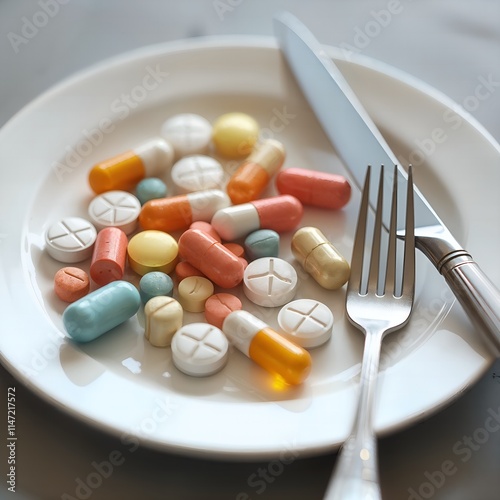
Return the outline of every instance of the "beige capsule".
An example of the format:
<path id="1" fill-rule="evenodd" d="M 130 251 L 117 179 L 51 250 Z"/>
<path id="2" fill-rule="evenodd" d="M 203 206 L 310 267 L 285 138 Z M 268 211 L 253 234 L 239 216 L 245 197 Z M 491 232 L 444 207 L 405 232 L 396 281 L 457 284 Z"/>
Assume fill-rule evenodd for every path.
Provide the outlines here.
<path id="1" fill-rule="evenodd" d="M 348 281 L 350 273 L 350 268 L 349 264 L 320 230 L 314 227 L 303 227 L 294 234 L 291 245 L 293 255 L 299 261 L 302 266 L 320 285 L 326 289 L 333 290 L 340 288 Z"/>
<path id="2" fill-rule="evenodd" d="M 178 329 L 182 327 L 183 317 L 183 309 L 180 303 L 176 300 L 167 296 L 157 296 L 150 299 L 146 304 L 144 309 L 145 317 L 145 337 L 153 346 L 160 347 L 166 347 L 171 345 L 172 338 Z"/>

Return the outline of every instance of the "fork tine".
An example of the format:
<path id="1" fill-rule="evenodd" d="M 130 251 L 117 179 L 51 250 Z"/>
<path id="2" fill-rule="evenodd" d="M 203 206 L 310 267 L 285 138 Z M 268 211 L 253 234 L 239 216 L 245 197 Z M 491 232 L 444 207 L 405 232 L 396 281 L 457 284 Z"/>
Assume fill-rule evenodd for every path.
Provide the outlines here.
<path id="1" fill-rule="evenodd" d="M 371 255 L 370 260 L 370 266 L 368 278 L 367 291 L 369 293 L 377 293 L 379 290 L 379 279 L 380 257 L 381 244 L 382 222 L 383 200 L 383 190 L 384 170 L 384 166 L 381 166 L 379 180 L 377 204 L 374 230 L 373 231 L 373 238 Z"/>
<path id="2" fill-rule="evenodd" d="M 387 256 L 386 276 L 383 293 L 389 293 L 396 295 L 398 292 L 396 272 L 396 243 L 397 221 L 397 210 L 398 202 L 397 204 L 398 192 L 398 171 L 396 165 L 394 169 L 393 185 L 390 222 Z"/>
<path id="3" fill-rule="evenodd" d="M 415 284 L 415 237 L 414 233 L 415 229 L 414 214 L 414 201 L 413 178 L 413 170 L 411 164 L 408 171 L 407 188 L 406 220 L 405 222 L 405 247 L 403 271 L 402 295 L 408 297 L 413 297 Z"/>
<path id="4" fill-rule="evenodd" d="M 366 291 L 362 289 L 362 277 L 364 254 L 367 221 L 368 213 L 370 184 L 371 168 L 370 164 L 367 169 L 357 223 L 351 261 L 351 273 L 348 285 L 348 291 L 356 285 L 356 293 L 364 294 Z"/>

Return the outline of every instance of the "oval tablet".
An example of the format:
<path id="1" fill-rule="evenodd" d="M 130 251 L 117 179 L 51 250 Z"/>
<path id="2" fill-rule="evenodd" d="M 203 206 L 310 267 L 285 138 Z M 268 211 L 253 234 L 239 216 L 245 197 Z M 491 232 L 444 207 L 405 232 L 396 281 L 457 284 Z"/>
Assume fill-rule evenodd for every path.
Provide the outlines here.
<path id="1" fill-rule="evenodd" d="M 334 319 L 332 312 L 326 305 L 318 301 L 310 299 L 299 299 L 286 304 L 280 311 L 278 315 L 278 323 L 285 337 L 307 349 L 316 347 L 321 345 L 328 341 L 331 335 Z"/>
<path id="2" fill-rule="evenodd" d="M 204 323 L 191 323 L 178 330 L 174 336 L 171 344 L 173 361 L 175 366 L 184 373 L 193 376 L 206 376 L 217 372 L 222 369 L 227 362 L 228 354 L 228 340 L 221 330 L 211 325 Z"/>
<path id="3" fill-rule="evenodd" d="M 65 310 L 62 317 L 66 331 L 71 338 L 79 342 L 90 342 L 130 318 L 137 313 L 141 302 L 138 290 L 130 283 L 123 281 L 115 281 L 92 292 L 68 306 Z"/>
<path id="4" fill-rule="evenodd" d="M 46 248 L 47 253 L 54 259 L 64 263 L 72 263 L 79 262 L 91 257 L 93 251 L 93 247 L 97 236 L 97 232 L 94 226 L 87 220 L 77 217 L 66 217 L 50 226 L 45 235 Z"/>

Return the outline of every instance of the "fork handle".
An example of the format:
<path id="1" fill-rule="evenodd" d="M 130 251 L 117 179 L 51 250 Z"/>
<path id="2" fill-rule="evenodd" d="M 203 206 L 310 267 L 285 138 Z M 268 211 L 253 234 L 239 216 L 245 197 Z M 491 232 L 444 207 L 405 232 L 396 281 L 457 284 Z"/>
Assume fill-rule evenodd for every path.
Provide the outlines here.
<path id="1" fill-rule="evenodd" d="M 450 258 L 442 265 L 441 272 L 455 295 L 470 318 L 480 330 L 486 334 L 486 339 L 499 357 L 500 353 L 500 292 L 486 276 L 469 254 L 465 253 Z"/>
<path id="2" fill-rule="evenodd" d="M 325 494 L 324 500 L 382 500 L 379 482 L 377 447 L 377 439 L 373 427 L 372 418 L 380 356 L 381 345 L 384 331 L 369 327 L 365 335 L 365 341 L 361 369 L 358 402 L 352 431 L 339 452 L 336 465 Z"/>
<path id="3" fill-rule="evenodd" d="M 324 500 L 381 500 L 382 498 L 378 475 L 376 438 L 373 434 L 370 436 L 362 436 L 358 434 L 350 436 L 341 449 L 337 464 L 325 494 Z"/>

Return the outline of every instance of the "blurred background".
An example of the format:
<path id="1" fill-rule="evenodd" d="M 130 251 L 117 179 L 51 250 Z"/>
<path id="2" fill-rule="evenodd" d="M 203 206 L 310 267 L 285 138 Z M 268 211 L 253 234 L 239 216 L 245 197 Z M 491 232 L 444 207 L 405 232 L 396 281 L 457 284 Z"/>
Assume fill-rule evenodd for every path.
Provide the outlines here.
<path id="1" fill-rule="evenodd" d="M 244 34 L 272 36 L 272 14 L 281 9 L 289 10 L 303 20 L 323 43 L 338 46 L 388 63 L 430 84 L 464 106 L 496 139 L 500 141 L 500 2 L 496 0 L 287 0 L 0 0 L 0 127 L 35 97 L 66 77 L 99 61 L 143 46 L 191 37 Z M 320 499 L 325 489 L 334 459 L 333 455 L 294 460 L 262 490 L 248 489 L 248 478 L 269 463 L 236 463 L 191 459 L 140 449 L 133 454 L 90 494 L 75 490 L 77 479 L 87 477 L 93 461 L 103 460 L 120 445 L 112 438 L 71 419 L 25 389 L 0 367 L 1 394 L 6 394 L 9 386 L 17 387 L 17 406 L 18 462 L 16 495 L 9 494 L 5 480 L 0 483 L 0 498 L 15 498 L 20 500 L 85 498 L 113 500 L 174 498 L 179 499 Z M 452 455 L 453 445 L 483 426 L 490 410 L 500 411 L 500 365 L 498 361 L 464 397 L 425 422 L 382 439 L 380 443 L 381 474 L 385 499 L 498 500 L 500 493 L 500 431 L 490 433 L 487 440 L 471 452 L 470 459 L 443 481 L 436 473 Z M 486 100 L 471 99 L 478 85 L 487 81 L 491 93 Z M 6 478 L 6 461 L 3 450 L 0 454 L 1 477 Z M 413 495 L 424 482 L 433 486 Z M 1 332 L 10 336 L 17 332 Z"/>

